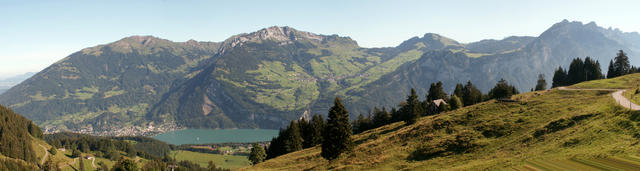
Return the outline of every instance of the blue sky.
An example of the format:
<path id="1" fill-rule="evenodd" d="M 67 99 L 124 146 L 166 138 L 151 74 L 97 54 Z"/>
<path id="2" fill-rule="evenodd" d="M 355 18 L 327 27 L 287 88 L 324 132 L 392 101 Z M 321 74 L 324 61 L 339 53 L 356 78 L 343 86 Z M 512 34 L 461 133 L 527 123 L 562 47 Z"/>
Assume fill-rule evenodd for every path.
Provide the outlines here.
<path id="1" fill-rule="evenodd" d="M 151 35 L 175 41 L 185 41 L 191 39 L 202 41 L 221 41 L 235 34 L 250 32 L 273 25 L 289 26 L 300 30 L 323 34 L 336 34 L 350 37 L 365 47 L 395 46 L 407 39 L 430 32 L 440 34 L 465 43 L 487 39 L 501 39 L 510 35 L 529 36 L 537 36 L 553 24 L 564 19 L 586 22 L 595 21 L 599 26 L 618 28 L 626 32 L 640 31 L 640 1 L 577 1 L 537 0 L 533 1 L 497 0 L 476 1 L 472 0 L 424 1 L 397 0 L 389 1 L 324 0 L 315 2 L 274 0 L 262 1 L 229 0 L 225 1 L 134 1 L 10 1 L 0 0 L 0 74 L 1 78 L 29 71 L 38 71 L 63 58 L 83 48 L 112 42 L 131 35 Z"/>

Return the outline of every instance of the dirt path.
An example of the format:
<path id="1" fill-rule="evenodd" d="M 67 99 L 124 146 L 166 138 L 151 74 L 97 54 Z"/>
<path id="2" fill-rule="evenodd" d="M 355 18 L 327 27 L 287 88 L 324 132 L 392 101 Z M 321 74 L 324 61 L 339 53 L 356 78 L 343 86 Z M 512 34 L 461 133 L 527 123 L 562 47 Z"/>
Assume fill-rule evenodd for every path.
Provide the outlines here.
<path id="1" fill-rule="evenodd" d="M 44 157 L 42 158 L 41 163 L 40 165 L 44 165 L 44 163 L 49 154 L 48 149 L 44 146 L 40 144 L 37 144 L 44 149 L 45 153 Z"/>
<path id="2" fill-rule="evenodd" d="M 620 90 L 613 93 L 612 94 L 617 103 L 624 107 L 633 110 L 640 110 L 640 105 L 635 104 L 621 94 L 628 90 Z"/>
<path id="3" fill-rule="evenodd" d="M 95 164 L 95 157 L 92 157 L 92 166 L 93 168 L 97 168 L 97 166 Z"/>
<path id="4" fill-rule="evenodd" d="M 628 90 L 620 89 L 579 89 L 563 87 L 558 87 L 559 90 L 578 91 L 582 90 L 601 91 L 615 91 L 611 95 L 617 103 L 625 108 L 633 110 L 640 110 L 640 105 L 635 104 L 625 97 L 623 95 L 624 92 Z"/>
<path id="5" fill-rule="evenodd" d="M 77 158 L 74 158 L 72 162 L 70 163 L 68 163 L 62 166 L 61 168 L 68 167 L 73 167 L 73 166 L 76 162 Z"/>

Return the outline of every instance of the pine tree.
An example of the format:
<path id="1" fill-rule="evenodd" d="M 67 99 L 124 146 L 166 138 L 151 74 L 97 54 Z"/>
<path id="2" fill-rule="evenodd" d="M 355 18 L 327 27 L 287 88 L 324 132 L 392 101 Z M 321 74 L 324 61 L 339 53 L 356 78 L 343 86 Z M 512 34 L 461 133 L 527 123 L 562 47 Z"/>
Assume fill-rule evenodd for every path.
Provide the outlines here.
<path id="1" fill-rule="evenodd" d="M 284 144 L 285 152 L 286 153 L 294 152 L 302 149 L 302 144 L 303 140 L 300 134 L 300 129 L 296 121 L 291 121 L 289 126 L 287 127 L 285 136 L 284 140 Z"/>
<path id="2" fill-rule="evenodd" d="M 482 92 L 475 87 L 469 80 L 466 85 L 463 88 L 463 95 L 462 99 L 464 104 L 464 106 L 469 106 L 478 103 L 482 101 Z"/>
<path id="3" fill-rule="evenodd" d="M 631 67 L 630 66 L 629 58 L 626 55 L 623 50 L 619 50 L 616 57 L 614 59 L 614 64 L 613 62 L 614 68 L 614 73 L 615 73 L 614 77 L 625 75 L 629 73 Z"/>
<path id="4" fill-rule="evenodd" d="M 584 62 L 579 58 L 575 58 L 571 63 L 568 72 L 568 81 L 569 85 L 570 85 L 582 82 L 586 80 L 586 74 L 584 68 Z"/>
<path id="5" fill-rule="evenodd" d="M 431 101 L 439 99 L 446 99 L 447 95 L 444 91 L 442 82 L 438 81 L 437 83 L 433 83 L 430 85 L 429 92 L 426 98 L 427 98 L 427 101 Z"/>
<path id="6" fill-rule="evenodd" d="M 391 119 L 391 115 L 387 112 L 385 107 L 382 108 L 382 111 L 380 111 L 376 106 L 374 109 L 373 125 L 375 125 L 375 127 L 379 127 L 385 125 L 389 123 Z"/>
<path id="7" fill-rule="evenodd" d="M 584 70 L 586 77 L 586 81 L 601 79 L 603 78 L 603 75 L 601 71 L 600 64 L 599 62 L 587 56 L 585 59 L 584 64 Z"/>
<path id="8" fill-rule="evenodd" d="M 266 156 L 266 153 L 262 145 L 258 144 L 259 143 L 254 143 L 249 156 L 249 159 L 254 165 L 260 163 L 265 160 Z"/>
<path id="9" fill-rule="evenodd" d="M 322 143 L 323 138 L 323 134 L 322 134 L 325 128 L 325 121 L 322 115 L 314 115 L 311 122 L 311 126 L 313 130 L 311 132 L 312 135 L 310 136 L 311 138 L 310 143 L 309 141 L 307 146 L 312 147 Z M 307 143 L 307 142 L 303 142 L 303 143 Z"/>
<path id="10" fill-rule="evenodd" d="M 506 98 L 510 98 L 513 94 L 517 94 L 519 93 L 515 87 L 507 83 L 506 80 L 502 79 L 489 91 L 489 94 L 490 98 L 495 99 Z"/>
<path id="11" fill-rule="evenodd" d="M 451 110 L 455 110 L 461 108 L 462 106 L 463 105 L 461 100 L 454 94 L 455 95 L 452 95 L 449 101 L 450 106 Z"/>
<path id="12" fill-rule="evenodd" d="M 608 68 L 607 74 L 607 78 L 612 78 L 616 77 L 616 72 L 614 66 L 613 60 L 610 60 L 610 62 Z"/>
<path id="13" fill-rule="evenodd" d="M 412 124 L 416 122 L 419 117 L 423 114 L 423 108 L 421 103 L 419 100 L 415 90 L 412 87 L 411 92 L 411 93 L 407 98 L 406 103 L 407 104 L 402 107 L 401 106 L 400 112 L 402 113 L 403 121 L 407 124 Z"/>
<path id="14" fill-rule="evenodd" d="M 349 114 L 343 105 L 340 98 L 336 97 L 334 101 L 334 105 L 329 111 L 327 124 L 323 133 L 323 138 L 321 156 L 326 159 L 332 160 L 340 156 L 342 153 L 350 151 L 353 147 L 353 143 L 351 137 L 352 133 L 352 129 L 349 120 Z"/>
<path id="15" fill-rule="evenodd" d="M 559 67 L 554 73 L 552 85 L 552 88 L 564 86 L 568 85 L 567 84 L 567 74 L 566 70 L 565 70 L 561 67 Z"/>
<path id="16" fill-rule="evenodd" d="M 454 90 L 453 95 L 457 96 L 458 98 L 462 98 L 463 96 L 463 84 L 458 83 L 457 85 L 456 83 L 456 86 Z"/>
<path id="17" fill-rule="evenodd" d="M 545 78 L 544 80 L 544 76 L 543 74 L 539 74 L 538 76 L 538 80 L 536 85 L 535 87 L 535 91 L 545 90 L 547 85 Z"/>
<path id="18" fill-rule="evenodd" d="M 358 120 L 355 120 L 353 124 L 354 132 L 354 133 L 358 134 L 357 133 L 363 132 L 372 128 L 373 124 L 371 123 L 373 123 L 371 119 L 370 114 L 368 117 L 364 117 L 364 115 L 360 114 L 357 119 Z"/>

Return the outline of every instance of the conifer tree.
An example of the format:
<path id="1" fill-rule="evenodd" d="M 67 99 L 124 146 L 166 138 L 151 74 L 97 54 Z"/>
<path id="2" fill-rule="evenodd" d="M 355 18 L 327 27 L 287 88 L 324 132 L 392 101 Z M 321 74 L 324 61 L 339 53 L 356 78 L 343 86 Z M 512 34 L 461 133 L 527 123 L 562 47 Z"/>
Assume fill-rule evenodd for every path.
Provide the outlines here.
<path id="1" fill-rule="evenodd" d="M 430 85 L 429 92 L 427 96 L 427 100 L 428 102 L 439 99 L 446 99 L 447 95 L 444 91 L 442 82 L 438 81 L 437 83 L 433 83 Z"/>
<path id="2" fill-rule="evenodd" d="M 406 124 L 412 124 L 416 122 L 419 117 L 423 114 L 423 108 L 420 101 L 419 100 L 417 95 L 415 89 L 411 88 L 411 94 L 407 97 L 406 104 L 400 109 L 400 113 L 401 111 L 403 118 L 403 122 L 404 120 Z"/>
<path id="3" fill-rule="evenodd" d="M 623 50 L 619 50 L 616 57 L 614 59 L 613 66 L 614 72 L 613 77 L 616 77 L 628 74 L 631 68 L 630 64 L 629 59 L 626 55 Z"/>
<path id="4" fill-rule="evenodd" d="M 463 96 L 463 84 L 459 83 L 457 84 L 456 85 L 456 86 L 454 90 L 453 95 L 457 96 L 458 98 L 462 98 Z"/>
<path id="5" fill-rule="evenodd" d="M 322 115 L 314 115 L 311 121 L 311 125 L 312 129 L 310 137 L 310 142 L 302 142 L 308 145 L 308 147 L 312 147 L 322 143 L 323 138 L 323 134 L 322 134 L 325 128 L 325 121 Z"/>
<path id="6" fill-rule="evenodd" d="M 291 121 L 288 127 L 287 127 L 285 136 L 284 141 L 285 154 L 288 153 L 297 151 L 302 149 L 302 142 L 303 140 L 300 134 L 300 129 L 296 121 Z"/>
<path id="7" fill-rule="evenodd" d="M 266 157 L 266 153 L 262 145 L 258 144 L 259 143 L 254 143 L 249 156 L 249 159 L 254 165 L 263 162 Z"/>
<path id="8" fill-rule="evenodd" d="M 355 120 L 353 124 L 354 132 L 354 133 L 358 133 L 363 132 L 372 128 L 373 124 L 373 123 L 369 114 L 368 117 L 364 117 L 364 115 L 360 114 L 357 119 L 358 120 Z"/>
<path id="9" fill-rule="evenodd" d="M 544 80 L 544 76 L 543 74 L 539 74 L 538 76 L 538 80 L 536 85 L 535 87 L 535 91 L 545 90 L 547 85 L 545 78 Z"/>
<path id="10" fill-rule="evenodd" d="M 466 85 L 463 88 L 463 95 L 462 99 L 465 107 L 466 106 L 472 105 L 478 103 L 482 101 L 482 92 L 475 87 L 469 80 Z"/>
<path id="11" fill-rule="evenodd" d="M 515 87 L 507 83 L 506 80 L 502 79 L 495 85 L 495 87 L 490 90 L 489 93 L 489 97 L 493 99 L 508 98 L 510 98 L 513 94 L 517 94 L 519 93 Z"/>
<path id="12" fill-rule="evenodd" d="M 582 82 L 586 80 L 586 74 L 584 68 L 584 62 L 579 58 L 575 58 L 571 63 L 568 72 L 568 81 L 569 85 L 578 83 Z"/>
<path id="13" fill-rule="evenodd" d="M 567 84 L 567 74 L 566 70 L 565 70 L 561 67 L 559 67 L 554 73 L 554 75 L 552 81 L 552 88 L 564 86 L 568 85 Z"/>
<path id="14" fill-rule="evenodd" d="M 376 106 L 374 109 L 373 125 L 374 123 L 375 127 L 379 127 L 385 125 L 389 123 L 391 119 L 391 116 L 389 112 L 387 112 L 385 107 L 382 108 L 382 111 L 380 111 Z"/>
<path id="15" fill-rule="evenodd" d="M 601 71 L 600 64 L 599 62 L 587 56 L 585 59 L 584 66 L 584 68 L 586 76 L 586 81 L 601 79 L 604 77 Z"/>
<path id="16" fill-rule="evenodd" d="M 616 74 L 615 71 L 613 60 L 614 59 L 612 59 L 609 64 L 607 74 L 607 78 L 612 78 L 616 77 L 615 74 Z"/>
<path id="17" fill-rule="evenodd" d="M 349 119 L 349 113 L 343 105 L 340 98 L 336 97 L 334 101 L 334 105 L 329 111 L 328 117 L 327 124 L 323 133 L 323 138 L 321 156 L 326 159 L 332 160 L 340 156 L 342 153 L 350 151 L 353 147 L 353 143 L 351 137 L 353 131 L 350 124 Z"/>

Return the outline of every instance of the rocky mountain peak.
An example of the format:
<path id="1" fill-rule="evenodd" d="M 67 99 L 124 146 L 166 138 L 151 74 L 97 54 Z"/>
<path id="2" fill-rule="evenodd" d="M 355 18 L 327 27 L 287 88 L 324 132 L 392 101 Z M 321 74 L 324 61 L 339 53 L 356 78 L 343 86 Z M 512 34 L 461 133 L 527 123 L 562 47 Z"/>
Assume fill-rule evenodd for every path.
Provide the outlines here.
<path id="1" fill-rule="evenodd" d="M 305 39 L 317 41 L 323 41 L 324 36 L 308 32 L 300 31 L 287 26 L 274 26 L 266 28 L 250 33 L 237 35 L 225 40 L 220 50 L 221 54 L 222 53 L 227 50 L 244 44 L 248 42 L 257 42 L 265 40 L 269 40 L 277 42 L 281 45 L 289 44 L 297 40 L 301 39 Z"/>

